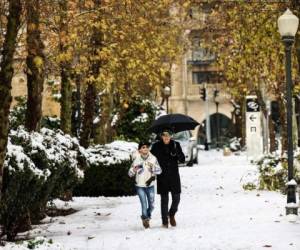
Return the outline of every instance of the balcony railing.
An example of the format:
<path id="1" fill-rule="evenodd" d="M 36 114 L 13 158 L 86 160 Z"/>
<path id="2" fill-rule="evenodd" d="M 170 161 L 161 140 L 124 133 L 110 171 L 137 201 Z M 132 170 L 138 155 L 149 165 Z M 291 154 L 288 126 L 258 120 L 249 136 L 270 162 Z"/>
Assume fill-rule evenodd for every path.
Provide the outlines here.
<path id="1" fill-rule="evenodd" d="M 193 50 L 192 53 L 192 58 L 191 60 L 187 60 L 187 63 L 193 65 L 205 65 L 210 64 L 216 61 L 216 55 L 208 50 L 203 48 L 198 48 L 200 49 Z"/>

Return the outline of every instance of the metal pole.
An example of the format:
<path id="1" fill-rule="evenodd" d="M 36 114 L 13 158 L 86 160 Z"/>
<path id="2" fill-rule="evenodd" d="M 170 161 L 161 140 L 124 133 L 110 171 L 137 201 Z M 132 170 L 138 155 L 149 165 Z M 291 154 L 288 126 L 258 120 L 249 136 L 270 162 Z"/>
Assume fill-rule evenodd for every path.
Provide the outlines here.
<path id="1" fill-rule="evenodd" d="M 219 117 L 218 110 L 219 102 L 216 101 L 215 104 L 216 102 L 216 116 L 217 118 L 216 123 L 217 127 L 216 132 L 216 146 L 218 150 L 219 147 L 219 128 L 220 130 L 219 121 Z"/>
<path id="2" fill-rule="evenodd" d="M 293 180 L 293 140 L 292 125 L 293 127 L 292 118 L 293 114 L 292 103 L 292 90 L 293 86 L 292 82 L 291 63 L 291 51 L 294 40 L 294 37 L 283 37 L 283 41 L 285 46 L 286 61 L 285 65 L 286 75 L 286 97 L 287 101 L 286 105 L 287 115 L 287 138 L 288 146 L 287 150 L 288 160 L 288 175 L 287 196 L 287 203 L 296 203 L 296 194 L 295 189 L 296 185 L 290 181 Z M 286 214 L 297 214 L 297 206 L 286 206 Z"/>
<path id="3" fill-rule="evenodd" d="M 166 109 L 167 115 L 169 112 L 169 98 L 170 97 L 166 96 Z"/>
<path id="4" fill-rule="evenodd" d="M 208 97 L 208 91 L 206 91 L 205 107 L 206 117 L 206 134 L 207 144 L 210 145 L 211 141 L 210 124 L 209 108 Z M 205 84 L 205 90 L 206 88 L 206 82 Z"/>

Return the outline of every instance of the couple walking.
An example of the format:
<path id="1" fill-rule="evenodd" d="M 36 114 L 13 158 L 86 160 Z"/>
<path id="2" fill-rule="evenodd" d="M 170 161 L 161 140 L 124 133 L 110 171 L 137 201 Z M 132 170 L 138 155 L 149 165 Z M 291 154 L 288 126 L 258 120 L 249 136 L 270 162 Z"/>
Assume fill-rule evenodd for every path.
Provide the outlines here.
<path id="1" fill-rule="evenodd" d="M 141 204 L 142 212 L 141 216 L 144 228 L 149 228 L 150 224 L 151 214 L 154 208 L 154 201 L 155 193 L 154 189 L 156 176 L 157 176 L 157 192 L 161 197 L 161 210 L 162 226 L 168 229 L 169 223 L 173 226 L 176 226 L 175 214 L 176 214 L 180 200 L 181 186 L 178 166 L 178 162 L 184 163 L 185 157 L 182 151 L 180 144 L 171 139 L 172 132 L 166 128 L 161 134 L 160 140 L 153 145 L 150 153 L 148 142 L 140 142 L 138 147 L 139 153 L 133 162 L 128 174 L 131 178 L 135 176 L 136 180 L 136 188 Z M 171 192 L 172 202 L 169 210 L 169 194 Z"/>

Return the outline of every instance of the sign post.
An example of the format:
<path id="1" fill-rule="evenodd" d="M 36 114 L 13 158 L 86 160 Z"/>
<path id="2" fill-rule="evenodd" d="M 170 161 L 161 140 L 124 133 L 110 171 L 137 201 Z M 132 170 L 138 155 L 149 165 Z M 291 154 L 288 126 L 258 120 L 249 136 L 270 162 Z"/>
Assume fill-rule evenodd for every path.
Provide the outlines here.
<path id="1" fill-rule="evenodd" d="M 261 112 L 259 104 L 256 96 L 247 96 L 246 99 L 246 137 L 247 157 L 249 158 L 256 159 L 260 157 L 263 153 L 263 142 L 261 119 Z"/>

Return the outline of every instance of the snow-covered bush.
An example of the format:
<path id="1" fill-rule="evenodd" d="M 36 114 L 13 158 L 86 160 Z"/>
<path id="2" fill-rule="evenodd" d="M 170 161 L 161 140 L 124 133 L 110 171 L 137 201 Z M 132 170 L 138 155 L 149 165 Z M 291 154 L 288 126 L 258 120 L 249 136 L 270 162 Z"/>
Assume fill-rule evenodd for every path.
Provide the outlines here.
<path id="1" fill-rule="evenodd" d="M 1 220 L 8 238 L 12 239 L 19 230 L 20 224 L 25 217 L 34 222 L 39 220 L 43 215 L 48 201 L 59 197 L 67 191 L 72 189 L 83 177 L 83 173 L 79 166 L 78 161 L 80 157 L 80 148 L 77 140 L 59 131 L 55 131 L 43 128 L 40 133 L 35 132 L 29 133 L 21 127 L 16 130 L 11 131 L 9 137 L 8 150 L 4 166 L 4 194 L 1 205 Z"/>
<path id="2" fill-rule="evenodd" d="M 19 97 L 15 97 L 16 104 L 10 111 L 9 117 L 10 129 L 17 129 L 19 126 L 24 124 L 25 122 L 26 105 L 27 99 L 25 96 L 17 96 Z"/>
<path id="3" fill-rule="evenodd" d="M 12 243 L 7 243 L 3 249 L 4 250 L 27 250 L 31 249 L 42 250 L 64 250 L 65 248 L 58 243 L 54 243 L 52 239 L 48 239 L 44 237 L 37 237 L 31 240 L 21 241 L 16 244 Z"/>
<path id="4" fill-rule="evenodd" d="M 244 173 L 240 181 L 244 190 L 253 190 L 258 189 L 259 185 L 259 172 L 257 168 L 257 170 L 251 169 L 250 171 L 250 169 Z"/>
<path id="5" fill-rule="evenodd" d="M 134 180 L 128 177 L 128 170 L 131 164 L 131 156 L 133 152 L 137 150 L 137 144 L 123 141 L 114 141 L 113 143 L 104 145 L 99 145 L 85 149 L 83 153 L 88 165 L 87 169 L 85 171 L 84 180 L 74 191 L 74 195 L 83 196 L 117 196 L 130 195 L 134 194 Z"/>
<path id="6" fill-rule="evenodd" d="M 98 196 L 101 195 L 111 196 L 128 195 L 134 193 L 134 180 L 129 178 L 127 173 L 131 163 L 131 155 L 137 148 L 137 144 L 127 142 L 115 141 L 111 144 L 94 146 L 86 149 L 80 146 L 77 139 L 64 134 L 59 130 L 53 130 L 42 128 L 40 132 L 27 132 L 22 126 L 15 130 L 11 130 L 9 136 L 8 149 L 4 166 L 4 172 L 3 195 L 0 206 L 0 222 L 8 239 L 13 240 L 17 233 L 23 230 L 28 230 L 31 224 L 39 221 L 45 214 L 46 206 L 48 202 L 54 199 L 59 198 L 67 192 L 72 191 L 76 185 L 77 194 Z M 85 170 L 86 177 L 83 179 L 83 170 Z"/>
<path id="7" fill-rule="evenodd" d="M 281 157 L 274 155 L 267 155 L 255 163 L 258 165 L 259 175 L 259 189 L 278 190 L 284 193 L 286 192 L 286 184 L 288 180 L 288 172 L 287 157 Z M 294 178 L 298 184 L 300 180 L 300 154 L 295 152 L 294 163 Z"/>
<path id="8" fill-rule="evenodd" d="M 41 127 L 47 128 L 52 130 L 56 130 L 60 128 L 60 118 L 59 118 L 55 116 L 54 117 L 48 116 L 43 116 L 41 122 Z"/>
<path id="9" fill-rule="evenodd" d="M 121 110 L 114 116 L 119 118 L 114 120 L 114 124 L 117 134 L 117 138 L 130 141 L 149 140 L 150 135 L 147 131 L 155 117 L 157 112 L 159 108 L 152 102 L 148 100 L 145 100 L 141 98 L 137 98 L 126 106 L 126 110 Z"/>
<path id="10" fill-rule="evenodd" d="M 15 130 L 20 126 L 24 125 L 25 124 L 26 106 L 27 98 L 24 96 L 17 96 L 19 97 L 15 97 L 16 102 L 17 102 L 15 106 L 10 110 L 9 121 L 10 125 L 10 129 L 14 129 Z M 60 118 L 59 118 L 55 116 L 54 117 L 48 116 L 43 116 L 41 120 L 41 127 L 47 128 L 50 129 L 55 129 L 55 130 L 60 128 Z"/>
<path id="11" fill-rule="evenodd" d="M 6 161 L 5 160 L 4 177 L 2 199 L 0 205 L 0 220 L 5 232 L 3 233 L 7 235 L 8 240 L 12 240 L 16 236 L 17 232 L 21 230 L 22 224 L 26 224 L 25 222 L 27 219 L 29 210 L 31 209 L 43 186 L 49 176 L 49 172 L 46 170 L 41 170 L 37 168 L 31 160 L 24 152 L 22 146 L 12 145 L 9 141 L 8 146 L 8 151 Z"/>

